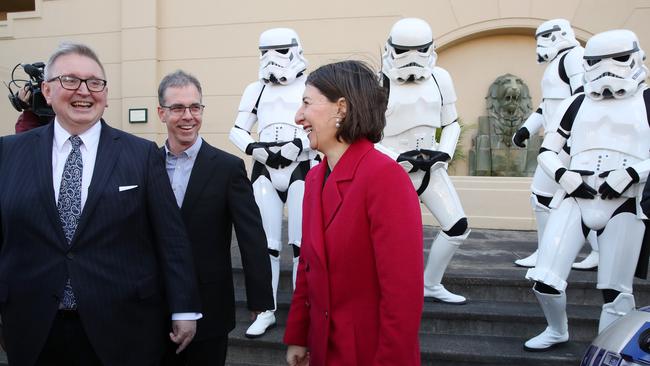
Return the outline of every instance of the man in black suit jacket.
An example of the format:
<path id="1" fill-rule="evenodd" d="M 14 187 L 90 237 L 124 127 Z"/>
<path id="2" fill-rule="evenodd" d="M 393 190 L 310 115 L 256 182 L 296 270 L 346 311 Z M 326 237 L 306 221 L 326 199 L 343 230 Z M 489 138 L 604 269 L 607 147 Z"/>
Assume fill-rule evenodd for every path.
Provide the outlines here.
<path id="1" fill-rule="evenodd" d="M 100 119 L 108 101 L 104 69 L 94 52 L 85 45 L 63 43 L 49 59 L 42 91 L 57 114 L 54 122 L 18 135 L 0 137 L 0 310 L 8 359 L 11 365 L 134 365 L 157 365 L 161 359 L 170 318 L 174 319 L 170 336 L 183 349 L 194 335 L 200 305 L 190 246 L 157 148 L 154 143 L 112 128 Z"/>
<path id="2" fill-rule="evenodd" d="M 270 263 L 266 248 L 266 240 L 259 211 L 254 199 L 251 184 L 247 177 L 243 161 L 239 158 L 211 146 L 199 136 L 203 110 L 201 85 L 195 77 L 179 70 L 166 76 L 161 82 L 158 91 L 159 103 L 158 114 L 168 131 L 168 139 L 161 151 L 165 155 L 167 171 L 191 241 L 198 276 L 203 318 L 198 321 L 196 338 L 178 357 L 169 351 L 165 365 L 224 365 L 226 357 L 228 334 L 235 326 L 235 303 L 230 249 L 233 223 L 235 229 L 245 275 L 248 306 L 251 311 L 258 312 L 274 308 L 271 281 Z"/>

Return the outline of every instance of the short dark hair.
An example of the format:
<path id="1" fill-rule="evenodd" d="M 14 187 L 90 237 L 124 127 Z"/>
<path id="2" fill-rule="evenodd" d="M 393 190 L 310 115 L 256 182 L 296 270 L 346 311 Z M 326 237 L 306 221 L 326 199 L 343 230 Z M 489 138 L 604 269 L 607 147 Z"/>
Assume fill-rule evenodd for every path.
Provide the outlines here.
<path id="1" fill-rule="evenodd" d="M 196 77 L 182 70 L 178 70 L 166 75 L 161 81 L 158 88 L 158 101 L 161 106 L 165 104 L 164 98 L 164 94 L 167 89 L 171 87 L 184 87 L 190 85 L 194 85 L 198 91 L 201 98 L 202 98 L 202 89 L 200 83 Z"/>
<path id="2" fill-rule="evenodd" d="M 380 85 L 374 71 L 364 62 L 353 60 L 349 60 L 324 65 L 309 74 L 306 83 L 316 88 L 331 102 L 335 102 L 341 97 L 345 99 L 347 104 L 346 114 L 336 133 L 337 140 L 352 143 L 361 138 L 365 138 L 374 143 L 379 142 L 382 138 L 384 128 L 386 124 L 385 114 L 387 102 L 387 95 L 385 91 Z"/>

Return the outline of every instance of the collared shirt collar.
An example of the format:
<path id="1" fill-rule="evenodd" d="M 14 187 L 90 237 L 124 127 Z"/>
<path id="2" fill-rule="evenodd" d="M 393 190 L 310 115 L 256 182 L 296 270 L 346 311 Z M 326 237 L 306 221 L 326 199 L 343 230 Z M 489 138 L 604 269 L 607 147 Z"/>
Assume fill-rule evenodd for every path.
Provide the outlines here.
<path id="1" fill-rule="evenodd" d="M 168 141 L 166 141 L 164 145 L 166 153 L 166 155 L 178 156 L 184 153 L 190 159 L 195 157 L 198 153 L 202 144 L 202 137 L 198 135 L 197 139 L 194 144 L 185 150 L 178 154 L 175 154 L 170 150 L 168 145 Z"/>
<path id="2" fill-rule="evenodd" d="M 96 146 L 98 145 L 101 131 L 101 123 L 97 122 L 91 127 L 87 130 L 81 134 L 79 136 L 87 150 L 96 150 Z M 62 127 L 59 122 L 57 118 L 55 118 L 54 125 L 54 145 L 58 151 L 63 151 L 64 145 L 68 140 L 70 138 L 71 134 Z"/>

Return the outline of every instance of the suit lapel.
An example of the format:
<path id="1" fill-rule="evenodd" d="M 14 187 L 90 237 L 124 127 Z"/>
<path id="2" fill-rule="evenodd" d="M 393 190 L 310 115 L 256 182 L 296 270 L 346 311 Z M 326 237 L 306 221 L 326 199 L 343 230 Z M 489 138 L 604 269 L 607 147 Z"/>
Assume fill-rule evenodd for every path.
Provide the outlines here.
<path id="1" fill-rule="evenodd" d="M 111 127 L 101 120 L 102 125 L 95 164 L 93 171 L 93 175 L 88 190 L 88 195 L 78 224 L 72 241 L 71 246 L 75 244 L 76 240 L 84 229 L 103 191 L 107 181 L 111 174 L 120 154 L 119 141 L 119 137 Z"/>
<path id="2" fill-rule="evenodd" d="M 183 217 L 187 217 L 192 210 L 193 207 L 207 183 L 208 179 L 205 179 L 212 169 L 209 169 L 210 165 L 214 163 L 216 155 L 215 151 L 211 151 L 206 141 L 203 141 L 197 155 L 192 169 L 183 201 L 181 207 L 181 212 Z"/>
<path id="3" fill-rule="evenodd" d="M 344 182 L 352 180 L 356 172 L 358 166 L 363 156 L 371 149 L 375 147 L 368 140 L 361 140 L 352 144 L 345 152 L 328 178 L 328 181 L 323 188 L 323 194 L 322 198 L 324 227 L 326 230 L 336 215 L 343 201 L 343 196 L 342 187 Z"/>
<path id="4" fill-rule="evenodd" d="M 54 128 L 54 123 L 49 123 L 46 128 L 42 130 L 39 134 L 35 136 L 36 142 L 36 148 L 38 149 L 36 165 L 37 182 L 42 185 L 39 190 L 41 193 L 41 200 L 44 208 L 47 212 L 47 215 L 50 219 L 54 228 L 58 235 L 59 239 L 58 241 L 63 248 L 67 248 L 67 244 L 60 220 L 55 198 L 53 185 L 52 162 L 52 156 Z"/>

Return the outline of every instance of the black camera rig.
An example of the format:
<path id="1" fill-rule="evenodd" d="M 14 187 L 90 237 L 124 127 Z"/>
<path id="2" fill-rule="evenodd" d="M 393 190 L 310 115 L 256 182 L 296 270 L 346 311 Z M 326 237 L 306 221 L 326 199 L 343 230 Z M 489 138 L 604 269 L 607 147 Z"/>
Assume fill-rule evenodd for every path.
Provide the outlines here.
<path id="1" fill-rule="evenodd" d="M 45 63 L 40 62 L 29 64 L 17 64 L 13 69 L 11 75 L 11 81 L 6 85 L 10 93 L 8 97 L 13 107 L 18 111 L 29 110 L 38 116 L 49 119 L 55 115 L 54 111 L 47 103 L 41 91 L 41 84 L 44 79 L 44 73 Z M 27 102 L 22 101 L 17 92 L 22 88 L 28 90 L 31 94 Z M 29 77 L 29 79 L 17 79 L 15 75 L 16 70 L 20 67 Z"/>

